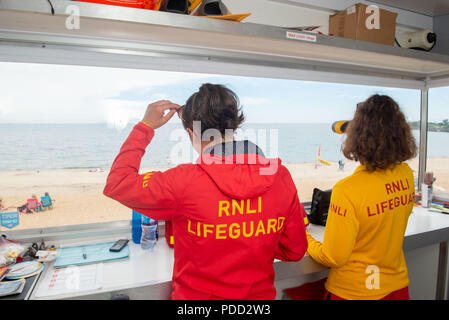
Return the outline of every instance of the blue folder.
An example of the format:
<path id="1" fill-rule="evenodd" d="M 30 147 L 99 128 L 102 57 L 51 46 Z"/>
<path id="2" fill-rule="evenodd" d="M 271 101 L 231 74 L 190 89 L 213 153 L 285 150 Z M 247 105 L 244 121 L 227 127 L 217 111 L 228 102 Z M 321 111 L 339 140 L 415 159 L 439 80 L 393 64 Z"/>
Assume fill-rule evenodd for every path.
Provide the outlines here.
<path id="1" fill-rule="evenodd" d="M 107 261 L 118 260 L 125 259 L 129 257 L 129 248 L 127 244 L 120 252 L 110 252 L 109 250 L 115 242 L 108 242 L 106 243 L 90 244 L 81 246 L 67 247 L 59 249 L 58 255 L 54 264 L 54 268 L 59 268 L 69 266 L 78 265 L 82 265 Z"/>

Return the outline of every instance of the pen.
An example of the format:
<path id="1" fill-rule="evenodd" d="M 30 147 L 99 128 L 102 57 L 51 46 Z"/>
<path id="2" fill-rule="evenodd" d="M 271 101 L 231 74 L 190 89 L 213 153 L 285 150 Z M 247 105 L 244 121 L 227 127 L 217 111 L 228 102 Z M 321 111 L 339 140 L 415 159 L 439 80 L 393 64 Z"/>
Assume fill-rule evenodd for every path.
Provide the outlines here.
<path id="1" fill-rule="evenodd" d="M 435 209 L 429 209 L 430 212 L 442 213 L 443 214 L 449 214 L 449 212 L 445 211 L 443 211 Z"/>
<path id="2" fill-rule="evenodd" d="M 449 213 L 449 209 L 445 207 L 440 205 L 433 204 L 432 203 L 431 208 L 447 213 Z"/>

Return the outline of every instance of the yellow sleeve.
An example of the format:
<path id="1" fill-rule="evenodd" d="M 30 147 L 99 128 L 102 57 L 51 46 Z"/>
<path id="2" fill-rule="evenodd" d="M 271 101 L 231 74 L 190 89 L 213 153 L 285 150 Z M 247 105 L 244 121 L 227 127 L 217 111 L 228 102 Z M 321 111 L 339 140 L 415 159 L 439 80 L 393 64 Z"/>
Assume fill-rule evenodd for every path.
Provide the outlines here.
<path id="1" fill-rule="evenodd" d="M 331 199 L 324 235 L 323 243 L 316 240 L 307 232 L 308 248 L 307 253 L 315 260 L 321 264 L 330 267 L 337 268 L 346 264 L 352 252 L 359 229 L 359 223 L 357 219 L 354 207 L 350 200 L 341 188 L 338 186 L 333 188 Z"/>

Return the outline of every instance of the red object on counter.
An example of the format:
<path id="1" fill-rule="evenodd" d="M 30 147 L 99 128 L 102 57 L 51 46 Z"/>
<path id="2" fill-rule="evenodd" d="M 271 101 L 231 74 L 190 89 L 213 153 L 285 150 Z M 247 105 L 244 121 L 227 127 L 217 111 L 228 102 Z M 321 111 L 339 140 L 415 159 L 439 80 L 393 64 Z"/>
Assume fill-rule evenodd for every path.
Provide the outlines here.
<path id="1" fill-rule="evenodd" d="M 111 5 L 129 7 L 135 8 L 146 9 L 155 10 L 159 3 L 157 0 L 78 0 L 76 1 L 95 3 L 100 4 Z"/>
<path id="2" fill-rule="evenodd" d="M 101 4 L 112 5 L 129 7 L 138 8 L 144 8 L 144 0 L 77 0 L 77 1 L 94 3 Z"/>

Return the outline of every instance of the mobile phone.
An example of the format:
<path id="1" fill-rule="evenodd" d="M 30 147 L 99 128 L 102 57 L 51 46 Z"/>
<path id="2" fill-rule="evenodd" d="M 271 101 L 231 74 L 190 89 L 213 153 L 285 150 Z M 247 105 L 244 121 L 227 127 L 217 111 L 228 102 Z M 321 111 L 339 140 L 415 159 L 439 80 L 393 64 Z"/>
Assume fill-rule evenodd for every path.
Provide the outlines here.
<path id="1" fill-rule="evenodd" d="M 114 252 L 119 252 L 126 246 L 129 241 L 128 239 L 121 239 L 117 241 L 116 241 L 113 246 L 109 249 L 109 251 Z"/>

